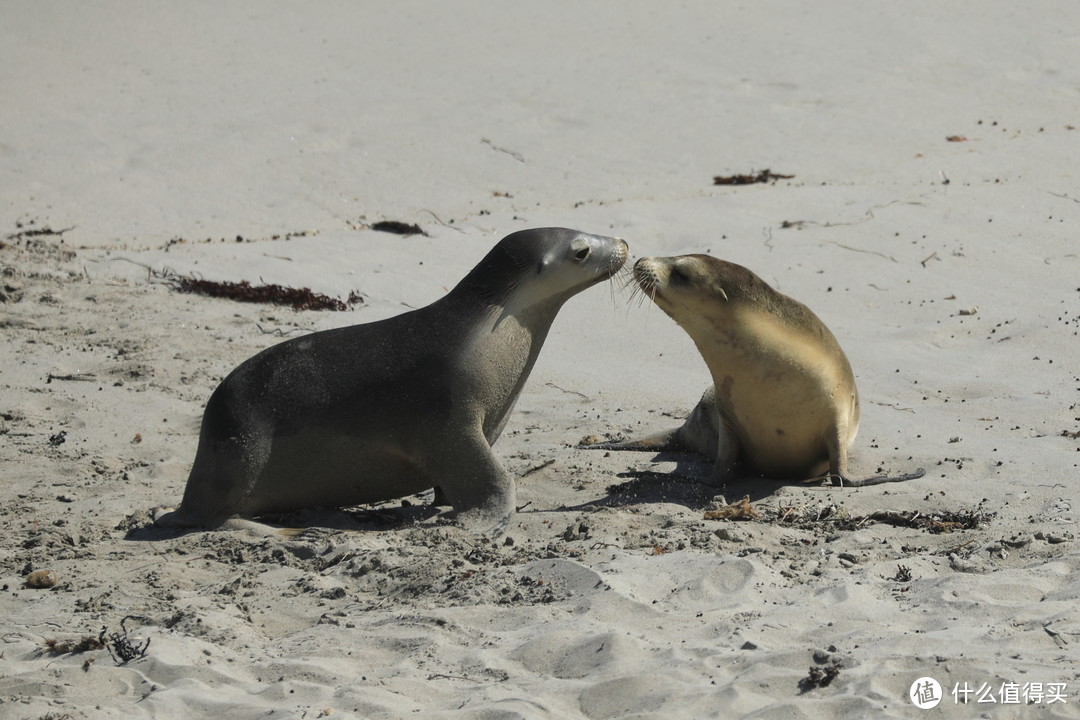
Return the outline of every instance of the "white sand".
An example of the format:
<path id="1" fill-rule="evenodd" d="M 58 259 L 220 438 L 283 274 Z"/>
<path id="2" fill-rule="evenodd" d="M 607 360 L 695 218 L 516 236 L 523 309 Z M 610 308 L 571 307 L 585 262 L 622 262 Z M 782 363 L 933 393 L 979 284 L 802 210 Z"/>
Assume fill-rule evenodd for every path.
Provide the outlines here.
<path id="1" fill-rule="evenodd" d="M 0 506 L 7 540 L 0 554 L 0 718 L 656 718 L 1080 718 L 1080 565 L 1076 521 L 1080 420 L 1079 175 L 1080 8 L 1074 2 L 734 3 L 382 3 L 9 3 L 0 26 L 0 333 Z M 678 423 L 709 381 L 691 340 L 656 308 L 600 286 L 572 299 L 561 314 L 496 451 L 518 481 L 523 511 L 496 544 L 387 505 L 387 526 L 274 541 L 216 532 L 146 540 L 147 509 L 181 497 L 204 403 L 230 368 L 286 333 L 375 320 L 439 298 L 505 233 L 549 224 L 626 237 L 636 256 L 704 251 L 744 264 L 817 311 L 843 343 L 860 381 L 864 418 L 853 461 L 856 474 L 927 468 L 925 479 L 852 491 L 739 482 L 728 496 L 750 495 L 760 521 L 703 520 L 714 491 L 694 481 L 709 470 L 699 458 L 580 451 L 571 447 L 586 434 L 651 432 Z M 302 312 L 179 294 L 148 278 L 146 267 L 224 280 L 280 282 L 342 297 L 358 289 L 368 303 L 347 313 Z M 875 512 L 985 515 L 978 528 L 943 533 L 880 522 L 836 524 Z M 143 657 L 120 665 L 103 649 L 50 653 L 47 643 L 117 632 L 151 640 Z M 1001 685 L 1065 684 L 1066 702 L 1001 703 Z M 926 714 L 907 700 L 909 686 L 922 675 L 937 678 L 947 696 Z M 712 177 L 767 169 L 796 176 L 772 185 L 712 187 Z M 420 224 L 431 237 L 400 237 L 357 228 L 384 218 Z M 998 702 L 956 706 L 951 689 L 990 685 Z M 22 586 L 30 570 L 54 570 L 61 582 L 50 590 Z M 809 689 L 799 681 L 843 662 L 831 684 Z M 638 482 L 618 474 L 645 469 L 674 476 Z"/>

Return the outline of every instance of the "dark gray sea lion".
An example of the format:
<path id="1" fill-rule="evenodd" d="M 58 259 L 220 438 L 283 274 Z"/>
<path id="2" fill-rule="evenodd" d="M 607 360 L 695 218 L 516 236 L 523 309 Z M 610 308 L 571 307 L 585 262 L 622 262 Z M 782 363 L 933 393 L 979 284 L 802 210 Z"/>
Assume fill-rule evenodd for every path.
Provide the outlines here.
<path id="1" fill-rule="evenodd" d="M 430 305 L 386 320 L 315 333 L 278 344 L 245 361 L 227 376 L 210 398 L 204 414 L 197 453 L 179 509 L 155 510 L 157 526 L 268 529 L 249 518 L 304 508 L 352 506 L 388 500 L 438 488 L 466 527 L 481 532 L 497 531 L 515 511 L 515 482 L 492 452 L 560 307 L 573 295 L 612 276 L 624 263 L 629 249 L 623 240 L 558 228 L 519 231 L 504 238 L 449 294 Z"/>

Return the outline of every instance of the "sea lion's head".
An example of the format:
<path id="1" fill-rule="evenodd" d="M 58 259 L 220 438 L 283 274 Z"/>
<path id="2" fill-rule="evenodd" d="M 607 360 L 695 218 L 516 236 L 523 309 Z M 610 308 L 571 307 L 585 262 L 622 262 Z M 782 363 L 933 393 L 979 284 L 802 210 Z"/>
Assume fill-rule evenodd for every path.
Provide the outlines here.
<path id="1" fill-rule="evenodd" d="M 642 291 L 654 301 L 660 308 L 693 336 L 697 325 L 714 328 L 730 323 L 736 312 L 751 305 L 768 306 L 774 291 L 756 275 L 745 267 L 706 255 L 694 254 L 672 257 L 647 257 L 639 259 L 634 266 L 633 275 Z"/>
<path id="2" fill-rule="evenodd" d="M 564 228 L 539 228 L 516 232 L 503 238 L 466 279 L 475 289 L 483 292 L 489 304 L 502 306 L 512 314 L 515 310 L 549 302 L 559 304 L 575 294 L 614 275 L 624 264 L 628 254 L 628 244 L 621 239 L 591 234 Z"/>
<path id="3" fill-rule="evenodd" d="M 727 305 L 742 298 L 750 272 L 740 266 L 707 255 L 695 254 L 672 257 L 647 257 L 639 259 L 634 266 L 633 275 L 643 292 L 667 313 L 677 320 L 677 315 L 725 310 Z"/>

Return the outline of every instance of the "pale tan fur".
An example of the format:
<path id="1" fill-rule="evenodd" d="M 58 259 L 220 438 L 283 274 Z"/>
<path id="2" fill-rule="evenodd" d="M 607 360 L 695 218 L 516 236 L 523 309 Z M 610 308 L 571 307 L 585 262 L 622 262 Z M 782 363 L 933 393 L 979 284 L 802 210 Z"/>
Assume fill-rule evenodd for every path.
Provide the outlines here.
<path id="1" fill-rule="evenodd" d="M 859 426 L 859 398 L 850 364 L 832 333 L 808 307 L 778 292 L 746 268 L 705 255 L 692 255 L 669 258 L 641 258 L 633 270 L 642 290 L 692 337 L 711 373 L 713 383 L 682 428 L 641 441 L 611 444 L 612 448 L 679 446 L 715 457 L 714 482 L 719 485 L 732 478 L 738 463 L 749 472 L 775 478 L 803 480 L 824 474 L 846 479 L 848 452 Z"/>

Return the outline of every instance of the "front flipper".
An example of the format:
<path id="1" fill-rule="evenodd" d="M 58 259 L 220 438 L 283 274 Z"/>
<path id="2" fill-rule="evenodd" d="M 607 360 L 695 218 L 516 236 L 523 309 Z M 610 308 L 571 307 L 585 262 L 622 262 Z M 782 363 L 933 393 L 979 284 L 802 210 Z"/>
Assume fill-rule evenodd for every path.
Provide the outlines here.
<path id="1" fill-rule="evenodd" d="M 675 429 L 639 439 L 579 446 L 583 449 L 603 449 L 663 452 L 692 452 L 702 455 L 714 463 L 713 471 L 706 483 L 722 490 L 729 481 L 736 477 L 738 464 L 742 451 L 738 435 L 731 423 L 724 419 L 717 405 L 714 386 L 710 386 L 703 394 L 697 405 L 681 426 Z"/>
<path id="2" fill-rule="evenodd" d="M 924 468 L 919 468 L 911 473 L 895 476 L 882 475 L 859 479 L 851 479 L 842 474 L 832 473 L 826 475 L 821 478 L 823 482 L 823 487 L 825 481 L 832 481 L 832 487 L 848 487 L 857 488 L 889 483 L 901 482 L 921 478 L 926 474 Z"/>
<path id="3" fill-rule="evenodd" d="M 447 501 L 453 506 L 456 518 L 468 531 L 493 536 L 501 535 L 515 513 L 516 489 L 513 477 L 500 465 L 485 438 L 478 432 L 465 438 L 455 437 L 452 442 L 445 441 L 447 450 L 438 457 L 439 467 L 432 469 L 431 474 Z"/>
<path id="4" fill-rule="evenodd" d="M 734 448 L 731 441 L 719 437 L 722 430 L 725 436 L 733 435 L 721 419 L 715 400 L 715 391 L 711 386 L 705 392 L 691 413 L 680 427 L 638 439 L 577 446 L 582 449 L 603 449 L 662 452 L 695 452 L 711 459 L 717 458 L 718 446 L 723 445 Z M 732 461 L 737 454 L 737 450 L 733 449 L 727 453 Z"/>

